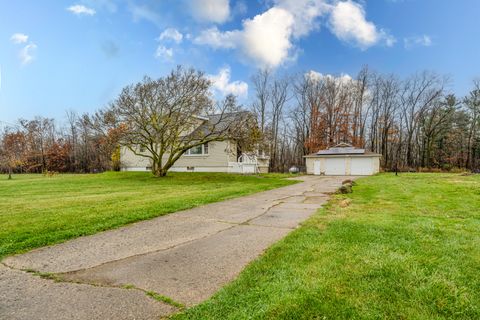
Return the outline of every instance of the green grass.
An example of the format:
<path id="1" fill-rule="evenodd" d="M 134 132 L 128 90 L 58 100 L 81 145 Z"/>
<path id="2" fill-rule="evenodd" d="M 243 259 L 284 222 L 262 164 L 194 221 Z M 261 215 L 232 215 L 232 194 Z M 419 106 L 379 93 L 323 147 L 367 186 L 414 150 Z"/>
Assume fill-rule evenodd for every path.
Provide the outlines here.
<path id="1" fill-rule="evenodd" d="M 180 309 L 184 309 L 185 307 L 183 304 L 179 303 L 168 297 L 164 296 L 152 291 L 146 291 L 146 295 L 158 301 L 163 302 L 178 308 Z"/>
<path id="2" fill-rule="evenodd" d="M 402 174 L 397 177 L 391 174 L 360 179 L 352 194 L 336 196 L 329 204 L 300 228 L 272 247 L 259 259 L 250 264 L 236 280 L 205 302 L 173 317 L 173 319 L 430 319 L 480 319 L 480 176 L 464 176 L 449 174 Z"/>
<path id="3" fill-rule="evenodd" d="M 284 179 L 286 175 L 247 176 L 216 173 L 173 173 L 164 178 L 154 178 L 150 173 L 116 172 L 108 172 L 103 174 L 79 175 L 65 174 L 48 177 L 40 175 L 14 175 L 14 180 L 7 180 L 5 176 L 0 176 L 0 259 L 7 255 L 23 252 L 30 249 L 60 242 L 73 238 L 117 227 L 128 223 L 151 218 L 209 203 L 291 184 L 296 182 Z"/>

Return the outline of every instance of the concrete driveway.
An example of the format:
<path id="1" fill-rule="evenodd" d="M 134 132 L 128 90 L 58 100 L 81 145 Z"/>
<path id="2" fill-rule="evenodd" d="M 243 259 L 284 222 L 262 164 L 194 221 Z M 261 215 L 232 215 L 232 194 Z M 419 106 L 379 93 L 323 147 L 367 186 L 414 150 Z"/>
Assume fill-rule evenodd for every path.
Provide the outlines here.
<path id="1" fill-rule="evenodd" d="M 228 282 L 235 278 L 248 263 L 259 256 L 269 246 L 285 236 L 311 215 L 328 200 L 328 194 L 339 188 L 346 177 L 324 177 L 304 176 L 298 184 L 204 206 L 133 224 L 117 229 L 72 240 L 58 245 L 37 249 L 25 254 L 9 257 L 3 260 L 0 266 L 0 319 L 155 319 L 175 312 L 179 309 L 171 303 L 160 302 L 147 296 L 145 292 L 154 292 L 187 306 L 192 306 L 208 298 Z M 45 279 L 45 273 L 55 280 Z"/>

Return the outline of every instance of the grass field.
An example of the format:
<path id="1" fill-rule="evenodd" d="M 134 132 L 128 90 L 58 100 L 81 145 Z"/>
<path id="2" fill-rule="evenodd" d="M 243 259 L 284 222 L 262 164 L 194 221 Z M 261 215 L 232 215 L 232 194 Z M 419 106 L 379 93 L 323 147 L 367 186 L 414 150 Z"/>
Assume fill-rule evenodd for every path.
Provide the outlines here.
<path id="1" fill-rule="evenodd" d="M 464 176 L 449 174 L 402 174 L 397 177 L 391 174 L 360 179 L 352 194 L 336 197 L 323 209 L 303 226 L 272 247 L 259 259 L 248 266 L 237 279 L 206 302 L 172 318 L 177 320 L 184 319 L 480 319 L 480 176 Z"/>
<path id="2" fill-rule="evenodd" d="M 60 242 L 68 239 L 109 229 L 129 223 L 154 217 L 204 204 L 287 185 L 295 182 L 284 179 L 286 175 L 246 176 L 216 173 L 173 173 L 164 178 L 155 178 L 149 173 L 131 173 L 108 172 L 103 174 L 89 175 L 58 175 L 51 177 L 45 177 L 41 175 L 15 175 L 13 180 L 7 180 L 5 176 L 0 176 L 0 259 L 4 256 L 25 251 L 34 248 Z"/>

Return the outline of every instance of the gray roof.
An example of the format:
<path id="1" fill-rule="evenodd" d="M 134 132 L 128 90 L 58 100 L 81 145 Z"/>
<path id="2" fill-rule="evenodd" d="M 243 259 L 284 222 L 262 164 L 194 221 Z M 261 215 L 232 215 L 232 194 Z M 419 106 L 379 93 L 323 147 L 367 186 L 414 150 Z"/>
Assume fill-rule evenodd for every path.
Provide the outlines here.
<path id="1" fill-rule="evenodd" d="M 198 127 L 194 132 L 196 133 L 200 131 L 203 134 L 211 134 L 220 133 L 233 126 L 243 122 L 247 120 L 247 118 L 252 115 L 247 111 L 238 111 L 240 112 L 235 112 L 220 114 L 215 114 L 207 116 L 208 120 Z"/>
<path id="2" fill-rule="evenodd" d="M 341 143 L 333 147 L 331 147 L 325 150 L 321 150 L 316 153 L 319 155 L 332 155 L 353 154 L 365 154 L 365 149 L 356 148 L 349 144 L 345 143 Z"/>
<path id="3" fill-rule="evenodd" d="M 343 155 L 362 156 L 382 156 L 379 154 L 367 151 L 365 149 L 353 147 L 352 145 L 345 143 L 341 143 L 337 145 L 324 150 L 321 150 L 316 153 L 305 156 L 305 157 L 328 156 L 339 156 Z"/>

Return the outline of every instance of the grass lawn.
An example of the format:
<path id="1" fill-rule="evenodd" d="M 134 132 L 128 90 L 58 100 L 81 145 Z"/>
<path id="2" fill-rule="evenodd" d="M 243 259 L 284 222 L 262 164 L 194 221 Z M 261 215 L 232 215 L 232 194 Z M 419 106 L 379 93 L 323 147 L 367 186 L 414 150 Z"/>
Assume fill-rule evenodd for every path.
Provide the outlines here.
<path id="1" fill-rule="evenodd" d="M 300 228 L 272 247 L 259 259 L 250 264 L 237 279 L 206 302 L 173 317 L 178 319 L 480 319 L 480 176 L 463 176 L 451 174 L 402 174 L 397 177 L 392 174 L 381 175 L 360 179 L 352 194 L 337 196 L 323 209 Z"/>
<path id="2" fill-rule="evenodd" d="M 108 172 L 103 174 L 89 175 L 77 175 L 65 174 L 48 177 L 40 175 L 14 175 L 14 180 L 7 180 L 5 176 L 0 176 L 0 259 L 4 256 L 63 241 L 68 239 L 109 229 L 129 223 L 154 217 L 204 204 L 296 183 L 285 179 L 285 175 L 246 176 L 216 173 L 172 173 L 164 178 L 154 178 L 150 173 L 116 172 Z"/>

